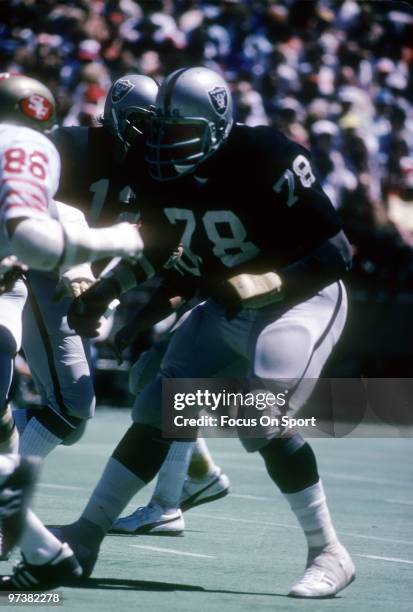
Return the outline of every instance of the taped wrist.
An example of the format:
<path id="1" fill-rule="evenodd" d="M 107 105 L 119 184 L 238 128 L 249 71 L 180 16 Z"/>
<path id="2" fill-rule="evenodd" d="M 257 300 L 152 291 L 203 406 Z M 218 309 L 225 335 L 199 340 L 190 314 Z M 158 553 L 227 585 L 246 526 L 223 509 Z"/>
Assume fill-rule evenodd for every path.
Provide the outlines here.
<path id="1" fill-rule="evenodd" d="M 230 278 L 227 282 L 231 285 L 244 307 L 249 308 L 261 308 L 270 304 L 278 302 L 282 299 L 282 283 L 280 277 L 274 271 L 261 274 L 240 274 Z"/>

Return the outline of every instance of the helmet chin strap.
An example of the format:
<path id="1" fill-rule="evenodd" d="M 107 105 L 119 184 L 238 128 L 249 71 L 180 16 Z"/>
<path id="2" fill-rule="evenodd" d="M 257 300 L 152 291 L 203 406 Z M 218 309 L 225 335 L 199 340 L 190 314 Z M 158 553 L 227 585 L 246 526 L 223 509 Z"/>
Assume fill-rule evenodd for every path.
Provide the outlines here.
<path id="1" fill-rule="evenodd" d="M 178 174 L 184 174 L 189 173 L 193 171 L 197 168 L 197 165 L 193 164 L 189 165 L 182 165 L 174 164 L 174 168 Z"/>
<path id="2" fill-rule="evenodd" d="M 114 108 L 112 108 L 111 111 L 112 119 L 115 127 L 115 131 L 116 135 L 119 139 L 123 141 L 122 136 L 120 132 L 119 123 Z"/>

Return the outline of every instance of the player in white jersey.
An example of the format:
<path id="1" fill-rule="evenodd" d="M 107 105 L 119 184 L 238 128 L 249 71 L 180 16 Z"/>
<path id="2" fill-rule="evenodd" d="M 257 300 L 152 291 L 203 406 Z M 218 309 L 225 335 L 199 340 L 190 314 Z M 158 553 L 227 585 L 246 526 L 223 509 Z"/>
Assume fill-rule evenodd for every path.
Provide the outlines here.
<path id="1" fill-rule="evenodd" d="M 0 225 L 2 236 L 0 248 L 0 261 L 12 253 L 28 266 L 37 270 L 53 271 L 83 262 L 114 255 L 131 255 L 141 248 L 142 243 L 137 229 L 129 224 L 123 223 L 111 228 L 96 230 L 84 228 L 80 232 L 76 224 L 59 222 L 57 210 L 52 199 L 58 187 L 60 171 L 60 161 L 56 148 L 46 137 L 37 131 L 50 128 L 55 122 L 54 101 L 47 88 L 27 77 L 15 76 L 0 80 L 0 154 L 1 158 L 0 179 Z M 0 366 L 0 412 L 2 419 L 0 432 L 1 450 L 6 452 L 15 448 L 15 437 L 10 430 L 11 417 L 5 406 L 12 370 L 12 359 L 21 346 L 21 315 L 26 298 L 27 290 L 22 280 L 17 280 L 11 289 L 0 296 Z"/>
<path id="2" fill-rule="evenodd" d="M 81 227 L 76 224 L 62 223 L 53 209 L 53 197 L 58 187 L 60 172 L 60 160 L 56 148 L 41 132 L 49 129 L 55 124 L 55 102 L 50 91 L 39 82 L 27 77 L 5 75 L 0 81 L 0 229 L 1 233 L 0 260 L 13 253 L 25 266 L 38 270 L 53 271 L 101 258 L 117 256 L 138 257 L 142 249 L 142 242 L 137 228 L 127 223 L 97 230 Z M 25 559 L 12 576 L 2 581 L 0 588 L 8 590 L 34 588 L 41 582 L 45 584 L 44 573 L 48 574 L 50 584 L 61 584 L 66 577 L 79 575 L 79 567 L 70 548 L 59 543 L 33 513 L 29 512 L 20 545 Z M 0 298 L 0 405 L 2 452 L 16 451 L 16 438 L 7 404 L 7 395 L 12 373 L 14 355 L 19 350 L 21 341 L 21 317 L 27 294 L 26 286 L 13 269 L 4 271 L 1 284 L 4 291 Z"/>
<path id="3" fill-rule="evenodd" d="M 66 317 L 71 298 L 83 291 L 95 280 L 89 264 L 81 264 L 65 272 L 59 281 L 57 273 L 31 270 L 25 275 L 29 295 L 23 312 L 23 348 L 41 399 L 41 406 L 33 409 L 16 409 L 13 416 L 20 435 L 19 452 L 45 457 L 59 444 L 71 445 L 80 439 L 88 420 L 94 415 L 95 401 L 94 390 L 87 358 L 82 340 L 67 324 Z M 88 227 L 85 214 L 91 223 L 93 209 L 95 223 L 101 224 L 102 219 L 96 214 L 95 199 L 89 187 L 97 180 L 109 182 L 106 172 L 117 179 L 119 159 L 130 144 L 140 133 L 139 129 L 156 97 L 158 87 L 154 79 L 141 75 L 127 75 L 113 83 L 107 97 L 111 105 L 105 104 L 104 127 L 84 128 L 73 127 L 57 129 L 49 136 L 61 154 L 62 170 L 58 196 L 65 201 L 73 202 L 77 208 L 57 201 L 53 211 L 61 222 Z M 119 214 L 120 203 L 114 198 L 107 198 L 105 211 L 112 203 Z M 115 213 L 103 215 L 106 220 L 118 217 Z M 63 297 L 56 301 L 56 293 Z M 111 194 L 117 191 L 107 188 Z"/>
<path id="4" fill-rule="evenodd" d="M 26 455 L 34 455 L 44 458 L 59 444 L 71 445 L 78 441 L 84 432 L 88 420 L 94 415 L 95 401 L 94 388 L 88 361 L 88 348 L 77 334 L 68 328 L 66 319 L 67 311 L 73 297 L 92 284 L 94 277 L 90 264 L 84 263 L 69 269 L 59 278 L 58 274 L 34 270 L 29 270 L 25 275 L 25 282 L 28 292 L 28 297 L 23 312 L 23 326 L 22 347 L 38 392 L 40 397 L 40 405 L 32 408 L 20 408 L 14 405 L 13 416 L 19 435 L 19 453 Z M 56 208 L 59 220 L 66 224 L 73 224 L 81 228 L 88 227 L 82 212 L 73 207 L 56 201 Z"/>

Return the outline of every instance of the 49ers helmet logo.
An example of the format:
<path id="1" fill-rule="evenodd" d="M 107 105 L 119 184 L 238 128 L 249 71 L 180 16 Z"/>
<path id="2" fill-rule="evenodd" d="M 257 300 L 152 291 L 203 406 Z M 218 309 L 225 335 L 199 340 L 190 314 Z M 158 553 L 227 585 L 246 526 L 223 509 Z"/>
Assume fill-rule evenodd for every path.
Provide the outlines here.
<path id="1" fill-rule="evenodd" d="M 228 105 L 228 97 L 227 92 L 224 87 L 216 87 L 208 92 L 209 96 L 215 110 L 220 114 L 224 114 L 227 109 Z"/>
<path id="2" fill-rule="evenodd" d="M 47 121 L 51 116 L 53 112 L 53 106 L 51 102 L 43 96 L 39 94 L 33 94 L 28 97 L 20 101 L 20 107 L 23 113 L 29 117 L 41 121 Z"/>

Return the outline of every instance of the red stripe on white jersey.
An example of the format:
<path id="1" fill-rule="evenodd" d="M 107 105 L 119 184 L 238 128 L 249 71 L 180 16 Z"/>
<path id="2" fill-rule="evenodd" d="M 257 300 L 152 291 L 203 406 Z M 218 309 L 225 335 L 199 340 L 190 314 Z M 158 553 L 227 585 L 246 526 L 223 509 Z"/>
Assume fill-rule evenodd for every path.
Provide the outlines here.
<path id="1" fill-rule="evenodd" d="M 9 190 L 1 197 L 0 202 L 0 208 L 6 203 L 4 210 L 8 209 L 12 203 L 14 207 L 18 206 L 23 207 L 27 206 L 40 209 L 44 212 L 47 211 L 47 202 L 43 199 L 41 199 L 36 195 L 29 192 L 19 191 L 13 190 Z M 8 202 L 8 200 L 16 198 L 16 197 L 21 201 Z M 30 200 L 35 200 L 35 202 L 30 202 Z"/>
<path id="2" fill-rule="evenodd" d="M 28 184 L 39 189 L 46 201 L 48 201 L 48 194 L 46 188 L 41 184 L 33 180 L 17 177 L 6 177 L 2 179 L 2 182 L 8 184 L 12 182 L 14 189 L 18 190 L 14 184 L 15 183 L 23 183 Z M 6 186 L 8 185 L 0 185 L 0 189 Z"/>
<path id="3" fill-rule="evenodd" d="M 29 208 L 37 210 L 43 213 L 46 212 L 44 208 L 35 204 L 30 204 L 26 202 L 23 204 L 15 203 L 7 204 L 4 209 L 4 213 L 10 209 L 15 208 L 20 208 L 24 210 L 24 209 Z"/>

